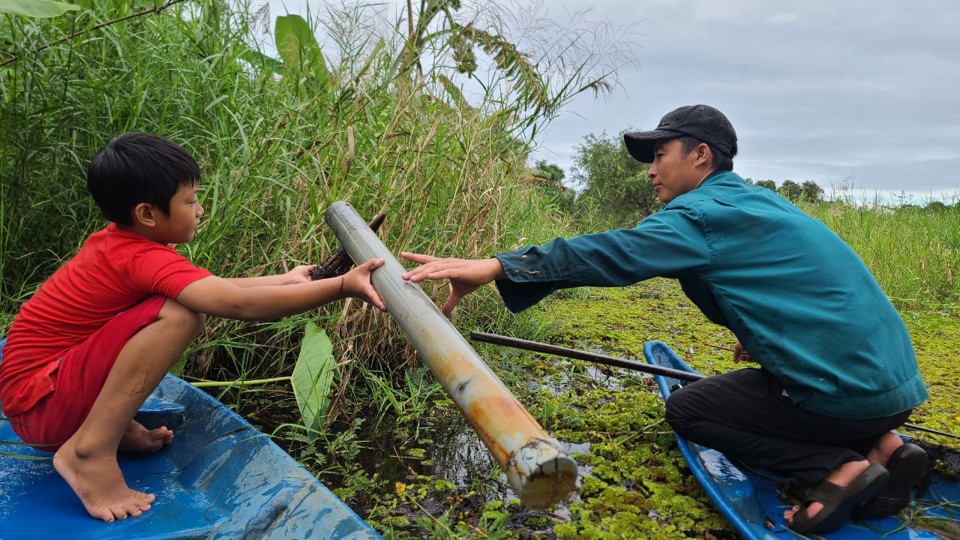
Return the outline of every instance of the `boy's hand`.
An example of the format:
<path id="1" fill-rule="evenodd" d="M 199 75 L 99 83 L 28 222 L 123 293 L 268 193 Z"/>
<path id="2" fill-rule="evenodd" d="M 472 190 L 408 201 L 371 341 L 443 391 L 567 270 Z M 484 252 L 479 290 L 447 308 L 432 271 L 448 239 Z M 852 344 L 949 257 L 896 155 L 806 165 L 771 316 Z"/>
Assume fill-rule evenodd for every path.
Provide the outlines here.
<path id="1" fill-rule="evenodd" d="M 402 275 L 403 279 L 416 283 L 426 280 L 449 279 L 450 292 L 441 310 L 446 316 L 450 316 L 461 298 L 471 293 L 481 286 L 491 282 L 505 277 L 500 261 L 495 258 L 476 260 L 449 258 L 444 259 L 422 254 L 401 252 L 402 258 L 422 265 Z"/>
<path id="2" fill-rule="evenodd" d="M 310 274 L 315 265 L 302 265 L 296 267 L 284 274 L 284 279 L 285 283 L 290 284 L 306 283 L 311 281 L 311 276 Z"/>
<path id="3" fill-rule="evenodd" d="M 381 258 L 377 259 L 371 259 L 364 263 L 359 265 L 340 277 L 342 289 L 339 296 L 342 298 L 348 297 L 354 297 L 362 300 L 375 306 L 382 311 L 386 311 L 386 306 L 381 298 L 374 288 L 371 282 L 371 275 L 374 270 L 384 264 L 384 259 Z"/>

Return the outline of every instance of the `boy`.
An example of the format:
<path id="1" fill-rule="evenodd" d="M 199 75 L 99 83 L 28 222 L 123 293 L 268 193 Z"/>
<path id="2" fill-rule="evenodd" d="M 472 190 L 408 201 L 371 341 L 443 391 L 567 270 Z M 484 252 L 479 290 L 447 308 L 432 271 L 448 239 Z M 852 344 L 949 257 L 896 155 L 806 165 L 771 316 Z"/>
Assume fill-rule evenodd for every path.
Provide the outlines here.
<path id="1" fill-rule="evenodd" d="M 203 213 L 196 196 L 200 172 L 197 163 L 183 148 L 161 137 L 144 133 L 125 133 L 113 139 L 95 155 L 88 169 L 88 189 L 110 224 L 87 240 L 78 253 L 49 278 L 23 306 L 11 325 L 0 366 L 0 402 L 19 437 L 40 449 L 54 452 L 53 466 L 80 498 L 90 515 L 108 522 L 148 511 L 156 496 L 132 490 L 125 483 L 117 462 L 116 451 L 155 452 L 173 440 L 174 433 L 166 427 L 149 430 L 132 419 L 144 401 L 202 330 L 205 314 L 242 320 L 275 319 L 309 310 L 338 299 L 355 297 L 386 309 L 370 282 L 370 274 L 384 262 L 372 259 L 340 277 L 310 281 L 310 266 L 299 266 L 284 274 L 247 278 L 220 278 L 180 257 L 171 245 L 192 241 Z"/>

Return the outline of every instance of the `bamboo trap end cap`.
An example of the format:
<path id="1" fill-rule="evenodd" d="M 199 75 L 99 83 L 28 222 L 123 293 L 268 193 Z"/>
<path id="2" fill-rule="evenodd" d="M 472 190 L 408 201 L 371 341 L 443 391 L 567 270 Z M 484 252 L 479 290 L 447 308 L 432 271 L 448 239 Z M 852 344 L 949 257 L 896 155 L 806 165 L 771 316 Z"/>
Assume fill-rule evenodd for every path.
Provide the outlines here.
<path id="1" fill-rule="evenodd" d="M 515 452 L 510 459 L 507 474 L 511 486 L 525 506 L 536 509 L 548 508 L 560 502 L 574 489 L 578 474 L 578 468 L 575 460 L 563 453 L 562 447 L 556 441 L 544 439 L 534 439 Z"/>

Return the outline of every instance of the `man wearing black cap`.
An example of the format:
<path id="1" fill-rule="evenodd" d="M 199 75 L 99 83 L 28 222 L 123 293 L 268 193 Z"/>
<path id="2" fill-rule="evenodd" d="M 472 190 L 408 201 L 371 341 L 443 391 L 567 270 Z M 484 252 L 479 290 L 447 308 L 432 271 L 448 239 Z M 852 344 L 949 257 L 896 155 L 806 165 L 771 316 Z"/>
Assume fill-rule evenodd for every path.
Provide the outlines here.
<path id="1" fill-rule="evenodd" d="M 444 259 L 403 252 L 402 257 L 422 265 L 404 275 L 407 280 L 449 279 L 451 292 L 442 309 L 449 316 L 461 297 L 494 280 L 505 304 L 513 313 L 528 308 L 558 289 L 582 286 L 625 286 L 656 276 L 678 279 L 687 297 L 713 322 L 729 328 L 736 337 L 735 360 L 750 358 L 762 367 L 709 377 L 674 392 L 667 403 L 666 420 L 684 438 L 720 451 L 746 465 L 763 468 L 791 478 L 784 491 L 795 496 L 799 504 L 784 515 L 798 532 L 830 532 L 852 517 L 878 517 L 898 512 L 908 504 L 911 490 L 926 472 L 927 456 L 916 445 L 904 444 L 893 432 L 927 396 L 907 330 L 901 318 L 860 259 L 835 234 L 772 191 L 749 184 L 731 171 L 738 144 L 734 128 L 723 114 L 707 105 L 692 105 L 668 113 L 654 130 L 624 134 L 625 145 L 635 159 L 651 164 L 648 174 L 664 208 L 632 228 L 555 240 L 482 260 Z"/>

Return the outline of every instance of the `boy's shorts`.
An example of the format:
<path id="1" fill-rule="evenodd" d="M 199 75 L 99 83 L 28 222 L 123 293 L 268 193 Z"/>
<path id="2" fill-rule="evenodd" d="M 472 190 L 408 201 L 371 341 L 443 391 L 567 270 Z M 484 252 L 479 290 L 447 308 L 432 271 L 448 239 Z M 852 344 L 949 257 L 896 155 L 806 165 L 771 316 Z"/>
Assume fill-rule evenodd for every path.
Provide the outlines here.
<path id="1" fill-rule="evenodd" d="M 121 350 L 136 333 L 156 320 L 167 298 L 163 296 L 152 296 L 118 315 L 83 342 L 67 351 L 61 359 L 59 366 L 50 375 L 55 388 L 53 392 L 40 400 L 35 406 L 23 413 L 9 418 L 11 427 L 25 441 L 40 450 L 54 452 L 78 430 L 95 402 Z"/>

